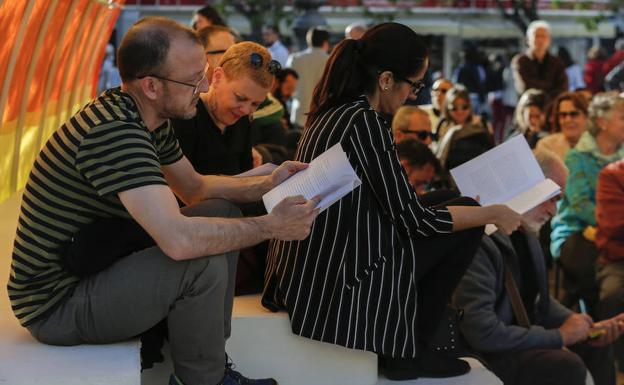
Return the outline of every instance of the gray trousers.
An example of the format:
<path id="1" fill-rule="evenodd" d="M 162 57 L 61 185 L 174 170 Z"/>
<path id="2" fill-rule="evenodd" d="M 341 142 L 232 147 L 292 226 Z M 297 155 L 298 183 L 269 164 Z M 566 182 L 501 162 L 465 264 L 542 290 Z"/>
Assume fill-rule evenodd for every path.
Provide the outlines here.
<path id="1" fill-rule="evenodd" d="M 223 378 L 225 363 L 225 341 L 229 336 L 238 251 L 185 261 L 175 261 L 168 257 L 157 247 L 151 247 L 123 258 L 105 270 L 80 281 L 71 296 L 67 298 L 46 318 L 31 325 L 28 329 L 35 338 L 43 343 L 55 345 L 75 345 L 85 343 L 99 344 L 119 342 L 134 337 L 151 328 L 163 319 L 167 318 L 170 346 L 176 375 L 187 385 L 215 385 Z M 209 200 L 185 208 L 181 211 L 187 216 L 222 217 L 240 217 L 239 209 L 229 202 L 221 200 Z"/>

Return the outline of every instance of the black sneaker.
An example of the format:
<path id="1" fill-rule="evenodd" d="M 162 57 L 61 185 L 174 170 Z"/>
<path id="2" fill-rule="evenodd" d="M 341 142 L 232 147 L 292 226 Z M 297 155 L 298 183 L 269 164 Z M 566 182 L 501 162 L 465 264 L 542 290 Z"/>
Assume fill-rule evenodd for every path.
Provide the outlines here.
<path id="1" fill-rule="evenodd" d="M 445 378 L 459 376 L 467 373 L 471 370 L 468 363 L 462 360 L 438 355 L 430 351 L 421 351 L 421 357 L 415 358 L 402 358 L 380 357 L 380 364 L 386 377 L 391 380 L 400 381 L 416 379 L 420 377 L 437 378 Z"/>
<path id="2" fill-rule="evenodd" d="M 277 381 L 271 378 L 263 379 L 250 379 L 245 377 L 239 372 L 234 370 L 235 366 L 229 361 L 226 366 L 224 378 L 222 380 L 218 385 L 278 385 Z"/>

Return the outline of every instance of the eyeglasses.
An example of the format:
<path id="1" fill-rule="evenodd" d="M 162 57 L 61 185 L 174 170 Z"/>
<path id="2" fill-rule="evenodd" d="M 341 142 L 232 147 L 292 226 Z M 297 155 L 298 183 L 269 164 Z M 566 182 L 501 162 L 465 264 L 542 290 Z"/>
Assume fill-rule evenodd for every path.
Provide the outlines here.
<path id="1" fill-rule="evenodd" d="M 259 69 L 263 66 L 264 62 L 263 56 L 258 53 L 254 52 L 250 54 L 250 63 L 253 69 Z M 270 74 L 275 75 L 281 70 L 281 65 L 278 61 L 274 60 L 270 60 L 267 65 L 267 69 Z M 229 59 L 230 61 L 236 57 L 231 57 L 220 63 L 221 68 Z"/>
<path id="2" fill-rule="evenodd" d="M 422 89 L 426 86 L 425 82 L 421 80 L 417 81 L 412 81 L 406 78 L 395 76 L 397 80 L 399 80 L 407 83 L 410 85 L 412 94 L 415 96 L 419 94 Z"/>
<path id="3" fill-rule="evenodd" d="M 557 116 L 562 119 L 566 117 L 574 118 L 578 117 L 581 113 L 580 111 L 569 111 L 565 112 L 559 112 L 558 111 Z"/>
<path id="4" fill-rule="evenodd" d="M 226 49 L 223 49 L 219 50 L 205 51 L 206 56 L 207 55 L 212 55 L 223 54 L 227 51 Z"/>
<path id="5" fill-rule="evenodd" d="M 437 135 L 430 131 L 422 130 L 414 130 L 402 129 L 398 131 L 400 131 L 405 134 L 412 134 L 416 135 L 417 138 L 423 141 L 427 139 L 429 136 L 433 140 L 435 140 Z"/>
<path id="6" fill-rule="evenodd" d="M 448 89 L 440 88 L 436 88 L 431 90 L 434 92 L 444 94 L 450 90 Z"/>
<path id="7" fill-rule="evenodd" d="M 182 85 L 188 86 L 193 88 L 193 95 L 197 95 L 199 88 L 206 79 L 206 71 L 204 70 L 202 77 L 197 84 L 194 84 L 183 82 L 168 78 L 159 76 L 160 75 L 151 74 L 145 75 L 138 77 L 138 79 L 142 79 L 146 77 L 152 77 L 160 80 L 167 81 Z"/>
<path id="8" fill-rule="evenodd" d="M 452 105 L 448 107 L 450 111 L 463 111 L 470 110 L 471 108 L 471 106 L 467 104 L 462 104 L 455 106 L 456 105 Z"/>

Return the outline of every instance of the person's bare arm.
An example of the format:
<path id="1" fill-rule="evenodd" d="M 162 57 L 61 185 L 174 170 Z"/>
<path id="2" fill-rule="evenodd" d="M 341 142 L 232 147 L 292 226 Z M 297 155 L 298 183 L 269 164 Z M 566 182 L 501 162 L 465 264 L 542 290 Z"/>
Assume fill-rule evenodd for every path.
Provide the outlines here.
<path id="1" fill-rule="evenodd" d="M 286 240 L 303 239 L 308 236 L 312 222 L 318 214 L 318 209 L 314 209 L 319 199 L 309 201 L 302 197 L 291 197 L 285 199 L 275 207 L 271 214 L 259 217 L 243 218 L 187 217 L 181 214 L 176 200 L 172 192 L 166 185 L 149 185 L 121 192 L 119 196 L 123 204 L 131 215 L 150 235 L 165 254 L 175 260 L 183 260 L 218 254 L 247 247 L 271 238 Z"/>
<path id="2" fill-rule="evenodd" d="M 451 215 L 453 220 L 453 231 L 458 231 L 474 227 L 490 224 L 496 225 L 498 229 L 506 234 L 510 234 L 518 228 L 521 224 L 522 216 L 511 209 L 507 206 L 503 205 L 492 205 L 483 207 L 475 206 L 448 206 L 447 208 Z"/>
<path id="3" fill-rule="evenodd" d="M 176 163 L 161 167 L 166 179 L 171 188 L 184 203 L 189 204 L 212 198 L 219 198 L 241 203 L 259 201 L 262 195 L 295 173 L 307 167 L 304 163 L 289 161 L 285 162 L 268 176 L 238 177 L 211 175 L 202 175 L 196 172 L 185 156 Z"/>

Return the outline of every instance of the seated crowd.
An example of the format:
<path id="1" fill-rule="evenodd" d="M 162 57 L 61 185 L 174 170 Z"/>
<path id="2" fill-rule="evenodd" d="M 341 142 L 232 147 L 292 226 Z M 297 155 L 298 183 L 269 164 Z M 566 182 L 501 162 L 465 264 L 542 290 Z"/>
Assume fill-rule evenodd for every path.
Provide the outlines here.
<path id="1" fill-rule="evenodd" d="M 548 53 L 551 33 L 547 22 L 532 22 L 527 31 L 528 50 L 510 63 L 520 99 L 504 130 L 485 119 L 483 97 L 461 83 L 440 77 L 431 84 L 431 105 L 411 106 L 424 89 L 430 54 L 422 38 L 403 24 L 350 25 L 345 38 L 330 50 L 328 31 L 314 27 L 307 34 L 308 49 L 289 55 L 275 27 L 265 28 L 266 46 L 241 39 L 209 5 L 196 12 L 192 29 L 162 17 L 140 19 L 125 35 L 116 54 L 122 86 L 107 90 L 80 110 L 51 136 L 37 157 L 25 189 L 14 248 L 8 290 L 14 315 L 39 342 L 56 345 L 115 342 L 141 335 L 158 351 L 165 336 L 170 344 L 174 370 L 170 385 L 277 384 L 274 379 L 248 379 L 235 369 L 226 354 L 234 294 L 262 293 L 262 304 L 271 311 L 287 310 L 293 333 L 314 340 L 376 353 L 382 373 L 391 380 L 458 376 L 471 370 L 460 354 L 474 354 L 506 384 L 584 384 L 587 371 L 598 385 L 615 385 L 615 361 L 624 371 L 624 349 L 619 339 L 624 331 L 624 99 L 616 91 L 585 95 L 568 89 L 568 76 L 560 59 Z M 478 197 L 461 197 L 448 171 L 518 135 L 524 135 L 546 177 L 560 185 L 562 193 L 521 215 L 502 204 L 480 206 Z M 267 214 L 260 197 L 338 143 L 363 184 L 322 212 L 316 206 L 321 198 L 287 197 Z M 440 353 L 438 335 L 448 313 L 462 308 L 460 349 Z M 549 294 L 548 271 L 550 254 L 564 274 L 565 296 L 560 301 Z M 239 176 L 266 163 L 276 164 L 251 176 Z M 142 364 L 146 368 L 161 355 L 145 353 Z M 484 236 L 486 224 L 496 224 L 498 232 Z M 550 83 L 536 79 L 546 67 Z M 468 65 L 458 73 L 467 77 Z"/>

